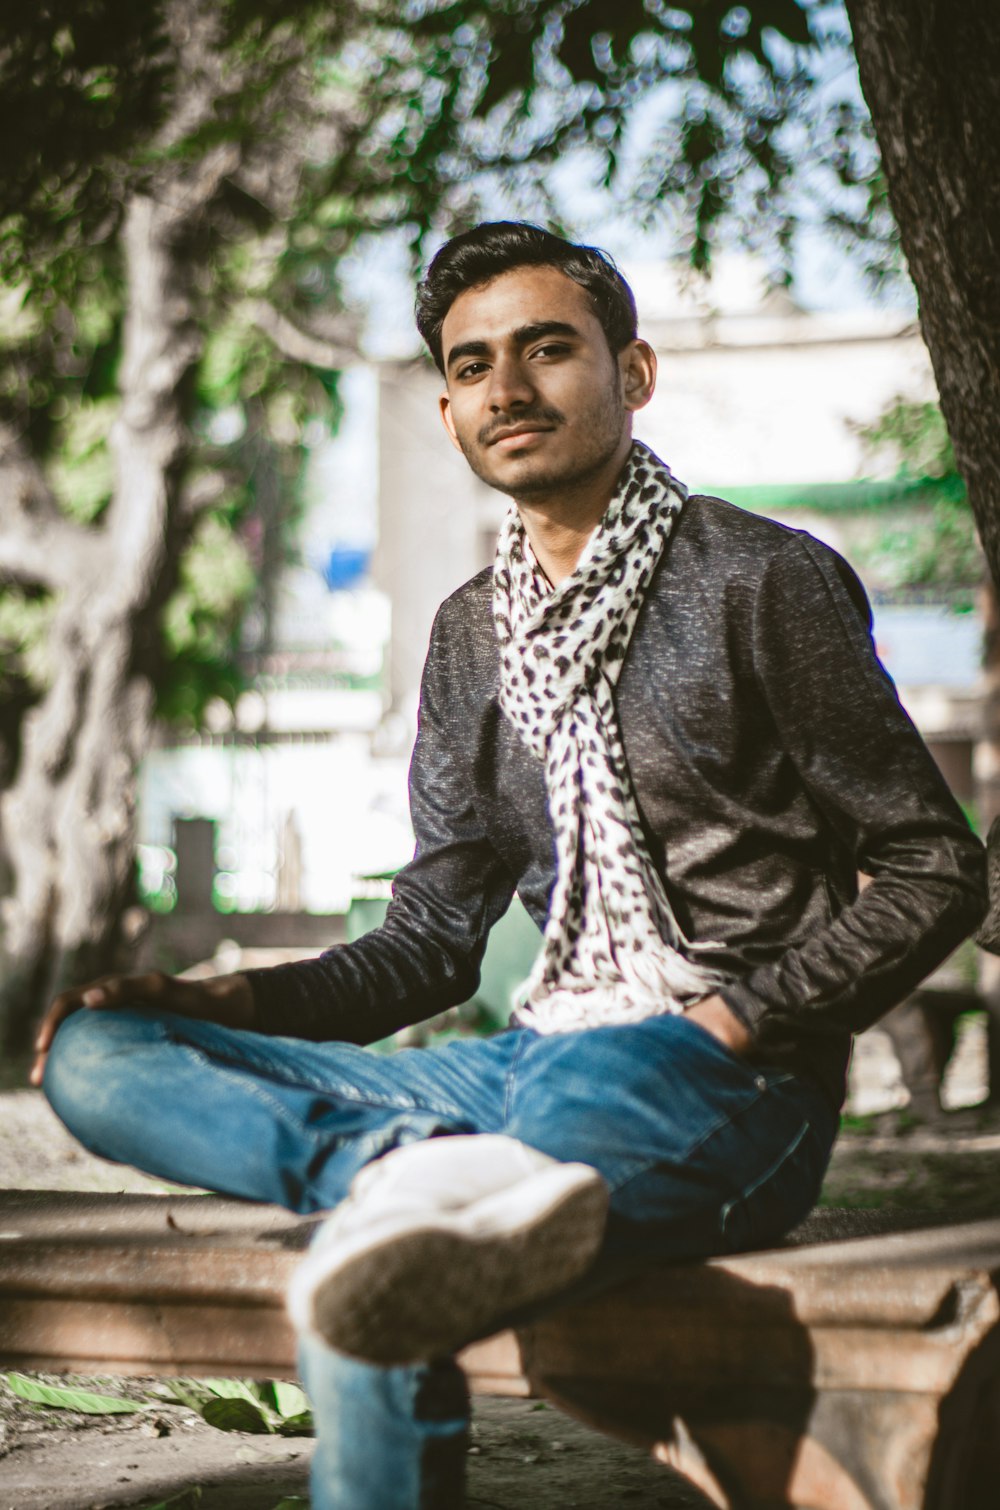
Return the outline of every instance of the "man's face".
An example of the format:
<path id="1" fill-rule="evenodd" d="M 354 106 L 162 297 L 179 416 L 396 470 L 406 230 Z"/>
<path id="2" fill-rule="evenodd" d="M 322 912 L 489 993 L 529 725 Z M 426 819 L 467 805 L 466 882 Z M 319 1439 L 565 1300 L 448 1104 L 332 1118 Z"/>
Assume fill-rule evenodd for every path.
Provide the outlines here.
<path id="1" fill-rule="evenodd" d="M 442 416 L 451 437 L 478 476 L 489 485 L 522 501 L 570 488 L 600 474 L 629 441 L 629 412 L 648 401 L 656 364 L 644 342 L 632 342 L 618 357 L 612 354 L 588 293 L 555 267 L 519 267 L 460 295 L 449 310 L 441 329 L 447 389 L 441 400 Z M 635 382 L 636 348 L 640 348 L 641 363 L 654 362 L 647 385 Z"/>

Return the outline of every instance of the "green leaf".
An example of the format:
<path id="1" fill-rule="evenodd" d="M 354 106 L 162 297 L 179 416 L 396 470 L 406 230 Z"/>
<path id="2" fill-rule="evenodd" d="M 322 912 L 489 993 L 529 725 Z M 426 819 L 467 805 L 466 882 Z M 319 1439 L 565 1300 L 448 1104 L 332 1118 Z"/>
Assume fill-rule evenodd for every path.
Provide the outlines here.
<path id="1" fill-rule="evenodd" d="M 216 1398 L 209 1401 L 202 1407 L 201 1414 L 207 1423 L 223 1431 L 239 1431 L 257 1434 L 266 1434 L 273 1431 L 261 1407 L 249 1399 L 237 1397 Z"/>
<path id="2" fill-rule="evenodd" d="M 311 1411 L 306 1411 L 299 1414 L 282 1418 L 277 1428 L 279 1433 L 284 1436 L 311 1436 L 315 1431 L 314 1419 Z"/>
<path id="3" fill-rule="evenodd" d="M 275 1411 L 284 1418 L 297 1418 L 310 1413 L 309 1401 L 301 1388 L 296 1384 L 284 1381 L 273 1381 L 271 1386 Z"/>
<path id="4" fill-rule="evenodd" d="M 203 1380 L 179 1379 L 166 1381 L 158 1393 L 197 1411 L 207 1423 L 221 1430 L 250 1432 L 260 1434 L 277 1432 L 286 1436 L 310 1436 L 315 1428 L 307 1397 L 297 1385 L 284 1381 L 262 1381 L 216 1378 Z"/>
<path id="5" fill-rule="evenodd" d="M 15 1395 L 32 1403 L 45 1406 L 74 1410 L 95 1415 L 133 1413 L 147 1408 L 145 1403 L 112 1396 L 106 1396 L 79 1389 L 46 1385 L 22 1374 L 12 1373 L 4 1376 L 7 1384 Z"/>
<path id="6" fill-rule="evenodd" d="M 217 1378 L 219 1379 L 206 1379 L 204 1383 L 213 1396 L 224 1399 L 234 1399 L 246 1401 L 256 1408 L 262 1407 L 267 1411 L 271 1410 L 274 1397 L 271 1382 L 265 1381 Z"/>
<path id="7" fill-rule="evenodd" d="M 185 1378 L 165 1381 L 162 1390 L 156 1391 L 166 1397 L 171 1397 L 183 1405 L 200 1413 L 203 1406 L 212 1396 L 212 1392 L 208 1389 L 203 1381 Z"/>

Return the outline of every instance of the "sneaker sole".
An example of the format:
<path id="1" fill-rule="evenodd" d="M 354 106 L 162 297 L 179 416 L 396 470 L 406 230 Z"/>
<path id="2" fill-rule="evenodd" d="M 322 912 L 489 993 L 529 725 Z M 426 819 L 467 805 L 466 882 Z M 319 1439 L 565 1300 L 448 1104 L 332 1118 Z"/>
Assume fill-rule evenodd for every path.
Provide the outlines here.
<path id="1" fill-rule="evenodd" d="M 353 1241 L 337 1255 L 320 1250 L 305 1260 L 289 1291 L 289 1310 L 298 1328 L 313 1331 L 339 1352 L 383 1366 L 410 1363 L 452 1354 L 475 1338 L 495 1331 L 502 1317 L 559 1292 L 583 1274 L 599 1251 L 607 1213 L 608 1191 L 603 1179 L 588 1166 L 563 1164 L 542 1172 L 516 1191 L 516 1212 L 510 1190 L 477 1203 L 473 1220 L 466 1211 L 405 1218 L 389 1230 Z"/>

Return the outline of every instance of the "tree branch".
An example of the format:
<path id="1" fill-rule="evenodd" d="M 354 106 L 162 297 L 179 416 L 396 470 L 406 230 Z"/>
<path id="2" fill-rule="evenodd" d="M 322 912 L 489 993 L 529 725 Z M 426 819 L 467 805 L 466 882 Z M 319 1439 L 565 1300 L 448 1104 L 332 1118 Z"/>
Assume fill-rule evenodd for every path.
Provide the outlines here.
<path id="1" fill-rule="evenodd" d="M 338 370 L 359 360 L 361 354 L 357 345 L 331 341 L 303 330 L 264 299 L 251 302 L 249 307 L 252 321 L 268 338 L 281 354 L 291 361 L 324 370 Z"/>

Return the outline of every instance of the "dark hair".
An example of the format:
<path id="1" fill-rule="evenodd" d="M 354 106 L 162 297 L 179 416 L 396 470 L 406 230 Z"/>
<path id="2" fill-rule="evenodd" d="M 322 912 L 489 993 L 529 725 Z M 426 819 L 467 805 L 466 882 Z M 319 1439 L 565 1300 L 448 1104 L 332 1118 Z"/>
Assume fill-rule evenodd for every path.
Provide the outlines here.
<path id="1" fill-rule="evenodd" d="M 589 292 L 612 354 L 617 354 L 636 334 L 637 315 L 632 291 L 608 255 L 594 247 L 574 244 L 538 226 L 522 222 L 486 222 L 450 239 L 434 256 L 416 294 L 416 324 L 439 370 L 444 373 L 442 329 L 445 317 L 458 296 L 466 290 L 486 284 L 503 273 L 522 266 L 553 266 Z"/>

